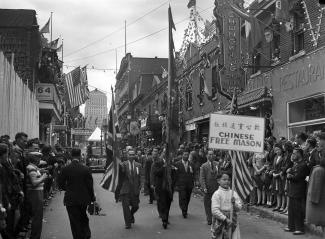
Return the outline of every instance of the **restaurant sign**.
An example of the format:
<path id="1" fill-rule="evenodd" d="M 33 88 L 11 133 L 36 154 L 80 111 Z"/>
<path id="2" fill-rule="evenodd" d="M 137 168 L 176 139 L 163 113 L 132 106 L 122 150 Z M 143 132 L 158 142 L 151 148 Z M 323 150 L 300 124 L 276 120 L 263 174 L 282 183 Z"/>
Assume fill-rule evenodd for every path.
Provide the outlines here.
<path id="1" fill-rule="evenodd" d="M 263 118 L 234 115 L 210 114 L 209 143 L 209 148 L 215 149 L 230 150 L 252 152 L 264 152 L 264 141 L 265 119 Z"/>
<path id="2" fill-rule="evenodd" d="M 241 73 L 241 62 L 240 39 L 240 19 L 231 8 L 227 2 L 229 1 L 236 2 L 233 0 L 217 0 L 217 8 L 218 14 L 221 18 L 223 22 L 223 30 L 223 48 L 222 46 L 224 59 L 223 62 L 223 67 L 220 71 L 220 76 L 222 87 L 224 91 L 233 92 L 233 88 L 242 89 L 244 88 L 244 80 Z"/>

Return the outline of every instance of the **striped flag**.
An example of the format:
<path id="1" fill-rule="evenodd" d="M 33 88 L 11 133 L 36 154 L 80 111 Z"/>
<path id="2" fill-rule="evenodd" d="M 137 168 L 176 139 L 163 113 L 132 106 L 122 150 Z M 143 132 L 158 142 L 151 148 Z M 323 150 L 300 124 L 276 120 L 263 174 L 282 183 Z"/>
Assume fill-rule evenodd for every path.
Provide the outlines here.
<path id="1" fill-rule="evenodd" d="M 89 90 L 88 85 L 87 70 L 87 66 L 85 66 L 81 68 L 81 79 L 82 91 L 82 95 L 83 101 L 85 101 L 89 99 Z"/>
<path id="2" fill-rule="evenodd" d="M 82 94 L 83 87 L 81 83 L 81 72 L 80 67 L 78 67 L 73 70 L 67 74 L 65 74 L 65 82 L 66 92 L 67 102 L 69 103 L 67 107 L 70 108 L 74 108 L 78 106 L 79 106 L 85 102 L 85 100 Z"/>
<path id="3" fill-rule="evenodd" d="M 108 139 L 107 152 L 107 161 L 110 162 L 100 183 L 100 186 L 107 190 L 114 193 L 118 185 L 120 173 L 119 166 L 120 161 L 120 157 L 116 142 L 117 142 L 116 134 L 115 121 L 115 104 L 113 90 L 112 88 L 112 101 L 110 110 L 109 115 Z"/>
<path id="4" fill-rule="evenodd" d="M 241 198 L 244 201 L 250 194 L 253 189 L 253 181 L 249 171 L 247 167 L 245 159 L 246 153 L 237 151 L 230 151 L 230 155 L 232 159 L 232 164 L 234 168 L 235 166 L 235 174 L 234 176 L 235 180 L 234 184 L 235 188 L 234 189 Z"/>
<path id="5" fill-rule="evenodd" d="M 52 18 L 49 18 L 46 24 L 41 28 L 40 33 L 50 33 L 50 19 Z"/>

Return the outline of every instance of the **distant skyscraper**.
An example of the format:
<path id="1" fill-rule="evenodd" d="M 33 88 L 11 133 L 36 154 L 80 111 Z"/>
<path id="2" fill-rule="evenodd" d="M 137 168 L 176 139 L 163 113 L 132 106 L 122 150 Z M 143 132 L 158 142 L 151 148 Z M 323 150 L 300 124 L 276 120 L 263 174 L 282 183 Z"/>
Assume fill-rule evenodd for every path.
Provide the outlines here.
<path id="1" fill-rule="evenodd" d="M 104 119 L 107 119 L 108 115 L 107 104 L 107 98 L 106 94 L 101 91 L 97 89 L 95 89 L 89 93 L 89 98 L 86 102 L 85 109 L 86 124 L 86 128 L 92 129 L 93 130 L 97 127 L 101 128 Z"/>

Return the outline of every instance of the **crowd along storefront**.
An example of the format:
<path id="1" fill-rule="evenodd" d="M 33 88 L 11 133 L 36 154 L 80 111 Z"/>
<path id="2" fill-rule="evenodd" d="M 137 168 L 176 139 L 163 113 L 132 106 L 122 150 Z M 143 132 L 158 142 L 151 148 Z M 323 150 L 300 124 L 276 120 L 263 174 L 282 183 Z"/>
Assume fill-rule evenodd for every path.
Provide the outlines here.
<path id="1" fill-rule="evenodd" d="M 313 134 L 318 132 L 325 127 L 325 48 L 322 48 L 289 62 L 259 76 L 262 82 L 267 83 L 263 87 L 268 87 L 272 96 L 272 114 L 274 125 L 273 135 L 278 138 L 282 136 L 290 139 L 300 132 L 304 132 L 308 134 Z M 256 88 L 261 87 L 261 84 L 256 84 Z M 251 90 L 254 90 L 254 86 L 250 85 Z M 263 82 L 263 78 L 268 79 Z"/>

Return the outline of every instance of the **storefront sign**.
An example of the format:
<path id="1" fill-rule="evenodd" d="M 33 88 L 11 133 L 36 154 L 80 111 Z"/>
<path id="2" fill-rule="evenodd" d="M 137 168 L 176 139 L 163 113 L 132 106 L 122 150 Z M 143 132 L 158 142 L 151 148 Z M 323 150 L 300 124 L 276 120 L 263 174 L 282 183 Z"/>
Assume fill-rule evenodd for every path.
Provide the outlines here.
<path id="1" fill-rule="evenodd" d="M 223 47 L 224 67 L 221 69 L 220 74 L 222 85 L 225 91 L 230 91 L 235 88 L 239 88 L 240 89 L 244 88 L 244 80 L 241 73 L 241 64 L 240 41 L 240 18 L 236 15 L 227 2 L 231 0 L 217 0 L 218 4 L 218 12 L 223 20 Z"/>
<path id="2" fill-rule="evenodd" d="M 190 123 L 192 124 L 186 124 L 185 127 L 186 132 L 187 131 L 191 131 L 196 129 L 196 124 L 194 123 Z"/>
<path id="3" fill-rule="evenodd" d="M 60 131 L 64 131 L 68 128 L 67 127 L 66 125 L 52 125 L 52 130 L 57 132 Z"/>
<path id="4" fill-rule="evenodd" d="M 92 130 L 88 129 L 71 129 L 71 134 L 74 135 L 89 136 L 92 134 Z"/>
<path id="5" fill-rule="evenodd" d="M 253 152 L 264 152 L 264 141 L 265 119 L 263 118 L 232 115 L 211 114 L 210 118 L 209 141 L 209 148 L 217 149 L 230 150 Z"/>
<path id="6" fill-rule="evenodd" d="M 53 84 L 38 83 L 37 85 L 36 83 L 36 97 L 38 101 L 53 101 L 54 99 L 54 93 L 55 89 Z"/>
<path id="7" fill-rule="evenodd" d="M 263 74 L 261 74 L 259 75 L 249 79 L 247 83 L 246 91 L 250 91 L 255 90 L 259 88 L 266 87 L 270 89 L 272 88 L 272 76 L 271 72 L 267 72 Z"/>
<path id="8" fill-rule="evenodd" d="M 286 70 L 284 75 L 280 76 L 280 90 L 282 91 L 286 91 L 293 90 L 297 88 L 301 88 L 307 85 L 314 83 L 318 81 L 325 80 L 325 66 L 324 61 L 319 61 L 321 62 L 312 62 L 311 64 L 305 65 L 291 64 L 288 66 L 290 70 Z"/>

